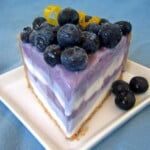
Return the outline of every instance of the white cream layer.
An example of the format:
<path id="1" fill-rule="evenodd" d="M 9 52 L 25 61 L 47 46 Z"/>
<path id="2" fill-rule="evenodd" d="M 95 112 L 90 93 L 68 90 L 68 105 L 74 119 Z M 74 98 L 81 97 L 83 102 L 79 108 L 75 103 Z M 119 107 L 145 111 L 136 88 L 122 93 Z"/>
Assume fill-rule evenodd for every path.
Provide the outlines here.
<path id="1" fill-rule="evenodd" d="M 83 96 L 78 100 L 71 100 L 74 101 L 72 102 L 77 101 L 75 104 L 71 104 L 70 106 L 70 111 L 67 112 L 66 110 L 65 113 L 67 116 L 71 115 L 72 111 L 73 111 L 79 108 L 79 107 L 83 101 L 83 100 L 86 101 L 90 98 L 93 94 L 94 93 L 99 89 L 100 89 L 103 84 L 104 80 L 109 76 L 111 76 L 114 72 L 114 70 L 118 69 L 122 63 L 122 62 L 124 58 L 124 56 L 120 57 L 120 55 L 117 59 L 116 57 L 115 60 L 111 64 L 107 70 L 106 68 L 106 71 L 99 79 L 94 82 L 96 83 L 93 83 L 93 85 L 89 87 L 89 88 Z M 72 105 L 73 108 L 71 108 Z"/>
<path id="2" fill-rule="evenodd" d="M 111 85 L 113 81 L 117 79 L 120 75 L 120 71 L 121 72 L 120 70 L 117 75 L 113 78 L 111 80 L 109 83 L 101 93 L 95 103 L 92 107 L 89 107 L 92 109 L 88 110 L 84 110 L 86 111 L 85 115 L 82 120 L 77 118 L 79 116 L 75 117 L 75 121 L 73 120 L 70 121 L 74 121 L 76 124 L 75 128 L 70 132 L 66 130 L 66 127 L 62 121 L 61 119 L 60 121 L 60 116 L 56 115 L 56 113 L 54 109 L 52 108 L 51 107 L 47 101 L 38 89 L 37 86 L 34 85 L 32 81 L 33 80 L 30 80 L 30 84 L 31 84 L 33 89 L 35 93 L 41 101 L 44 106 L 51 115 L 56 121 L 60 127 L 63 131 L 66 136 L 66 137 L 70 137 L 77 132 L 80 128 L 83 122 L 87 119 L 88 119 L 89 115 L 93 112 L 96 107 L 101 104 L 104 99 L 109 91 Z M 81 111 L 80 113 L 82 113 Z"/>
<path id="3" fill-rule="evenodd" d="M 95 82 L 92 86 L 90 86 L 86 93 L 80 99 L 76 100 L 75 101 L 74 96 L 70 101 L 69 107 L 66 109 L 65 109 L 64 96 L 62 93 L 62 91 L 59 86 L 55 83 L 52 88 L 51 86 L 47 84 L 47 82 L 43 76 L 42 75 L 43 71 L 42 73 L 41 69 L 34 67 L 33 66 L 29 60 L 25 56 L 25 62 L 29 71 L 38 78 L 39 81 L 48 86 L 49 86 L 54 93 L 58 100 L 61 105 L 65 111 L 65 115 L 68 116 L 70 116 L 74 110 L 78 109 L 83 101 L 83 100 L 86 101 L 98 90 L 96 89 L 99 89 L 102 84 L 103 86 L 103 80 L 104 82 L 105 78 L 112 75 L 115 69 L 119 68 L 123 60 L 124 56 L 122 54 L 122 57 L 118 56 L 118 58 L 116 58 L 103 75 L 97 80 Z M 74 103 L 75 102 L 77 103 Z"/>
<path id="4" fill-rule="evenodd" d="M 62 97 L 63 97 L 62 94 L 59 93 L 63 93 L 62 92 L 59 87 L 59 86 L 55 84 L 55 86 L 53 87 L 50 86 L 46 80 L 43 75 L 43 71 L 41 71 L 41 69 L 34 66 L 34 68 L 31 62 L 28 58 L 24 56 L 24 60 L 28 70 L 34 75 L 35 75 L 38 80 L 42 83 L 46 85 L 53 91 L 59 102 L 62 106 L 64 108 L 65 108 L 65 104 Z"/>
<path id="5" fill-rule="evenodd" d="M 71 135 L 69 134 L 68 133 L 65 126 L 64 125 L 64 124 L 60 119 L 58 115 L 56 115 L 56 113 L 54 109 L 50 107 L 49 102 L 48 104 L 47 99 L 43 98 L 45 97 L 41 94 L 41 91 L 40 93 L 38 89 L 33 83 L 31 79 L 30 82 L 30 83 L 34 91 L 34 92 L 42 103 L 43 105 L 47 110 L 50 114 L 56 121 L 67 137 L 68 137 Z"/>
<path id="6" fill-rule="evenodd" d="M 110 90 L 110 88 L 114 80 L 118 79 L 120 75 L 121 71 L 119 71 L 117 75 L 113 78 L 105 88 L 105 89 L 102 90 L 101 94 L 99 94 L 99 96 L 97 100 L 95 102 L 93 106 L 91 106 L 91 109 L 85 111 L 87 112 L 85 116 L 81 119 L 75 118 L 76 120 L 74 121 L 79 123 L 75 125 L 77 126 L 69 133 L 67 135 L 70 137 L 74 134 L 80 129 L 82 124 L 86 121 L 95 109 L 95 108 L 101 104 L 109 92 Z"/>

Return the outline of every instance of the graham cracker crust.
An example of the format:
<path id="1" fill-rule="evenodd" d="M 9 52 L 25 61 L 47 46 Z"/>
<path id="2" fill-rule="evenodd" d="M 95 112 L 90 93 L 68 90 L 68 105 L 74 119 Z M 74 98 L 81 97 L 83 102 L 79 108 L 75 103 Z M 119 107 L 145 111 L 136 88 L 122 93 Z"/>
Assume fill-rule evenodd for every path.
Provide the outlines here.
<path id="1" fill-rule="evenodd" d="M 59 125 L 55 119 L 46 108 L 39 98 L 36 94 L 31 84 L 30 83 L 29 78 L 27 72 L 27 68 L 24 60 L 23 53 L 21 45 L 20 35 L 17 36 L 18 40 L 18 41 L 20 52 L 21 55 L 24 68 L 25 77 L 26 79 L 28 88 L 32 91 L 33 95 L 37 98 L 36 99 L 43 109 L 43 110 L 49 117 L 49 118 L 53 120 L 53 121 L 57 126 L 66 139 L 71 141 L 74 140 L 80 140 L 81 136 L 82 137 L 88 132 L 89 128 L 84 126 L 86 125 L 85 124 L 91 120 L 92 116 L 94 116 L 94 115 L 102 106 L 107 98 L 110 96 L 111 92 L 109 91 L 106 96 L 103 100 L 94 110 L 89 116 L 82 124 L 80 128 L 75 134 L 70 137 L 66 137 L 66 136 L 62 129 Z M 130 42 L 131 34 L 128 36 L 128 40 L 130 40 L 127 42 Z M 119 78 L 120 79 L 122 79 L 122 72 Z"/>

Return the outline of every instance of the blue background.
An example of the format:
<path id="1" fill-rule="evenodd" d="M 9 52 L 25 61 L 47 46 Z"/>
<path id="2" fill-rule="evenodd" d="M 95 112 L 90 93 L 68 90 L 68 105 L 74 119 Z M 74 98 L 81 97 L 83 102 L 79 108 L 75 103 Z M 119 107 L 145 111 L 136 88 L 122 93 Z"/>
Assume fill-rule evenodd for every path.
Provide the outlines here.
<path id="1" fill-rule="evenodd" d="M 61 6 L 64 8 L 69 6 L 79 10 L 85 11 L 87 14 L 94 15 L 105 18 L 109 19 L 112 23 L 121 20 L 126 20 L 131 22 L 133 27 L 133 33 L 131 45 L 129 53 L 129 59 L 137 62 L 150 68 L 150 26 L 150 0 L 128 0 L 124 1 L 118 0 L 106 0 L 102 1 L 98 0 L 35 0 L 1 0 L 0 3 L 0 74 L 11 70 L 21 65 L 22 63 L 20 56 L 16 37 L 18 33 L 22 30 L 24 26 L 31 26 L 32 21 L 35 17 L 43 15 L 43 9 L 48 5 L 56 4 Z M 92 150 L 100 150 L 98 149 L 107 150 L 144 150 L 150 148 L 150 105 L 141 112 L 134 117 L 122 126 L 92 148 Z M 10 111 L 0 102 L 0 150 L 42 150 L 44 149 L 36 139 Z"/>

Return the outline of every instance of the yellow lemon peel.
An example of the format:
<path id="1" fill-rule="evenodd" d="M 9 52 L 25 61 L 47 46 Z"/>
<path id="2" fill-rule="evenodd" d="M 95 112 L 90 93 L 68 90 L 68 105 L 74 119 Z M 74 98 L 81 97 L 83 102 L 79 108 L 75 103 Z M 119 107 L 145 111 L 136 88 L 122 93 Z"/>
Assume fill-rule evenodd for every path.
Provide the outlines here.
<path id="1" fill-rule="evenodd" d="M 61 7 L 58 5 L 51 5 L 47 6 L 44 10 L 44 16 L 49 24 L 56 26 L 58 25 L 58 16 L 61 10 Z M 87 21 L 85 21 L 85 19 L 86 13 L 81 11 L 78 11 L 79 17 L 79 23 L 82 27 L 84 30 L 88 24 L 93 23 L 97 23 L 97 25 L 100 21 L 100 18 L 96 16 L 93 17 Z"/>
<path id="2" fill-rule="evenodd" d="M 51 6 L 47 6 L 44 10 L 44 16 L 46 19 L 49 24 L 50 22 L 50 24 L 55 26 L 58 25 L 58 18 L 57 20 L 59 12 L 61 11 L 61 7 L 57 5 L 49 5 Z M 54 15 L 54 16 L 52 19 L 51 16 Z"/>

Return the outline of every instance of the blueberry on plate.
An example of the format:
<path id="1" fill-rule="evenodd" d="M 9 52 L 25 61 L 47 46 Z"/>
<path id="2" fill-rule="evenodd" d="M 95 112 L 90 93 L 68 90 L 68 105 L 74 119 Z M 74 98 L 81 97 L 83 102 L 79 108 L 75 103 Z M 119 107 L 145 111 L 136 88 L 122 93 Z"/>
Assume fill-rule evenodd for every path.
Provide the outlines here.
<path id="1" fill-rule="evenodd" d="M 59 45 L 53 44 L 49 46 L 48 46 L 44 52 L 44 59 L 47 63 L 48 64 L 52 66 L 53 68 L 56 64 L 60 64 L 62 62 L 60 61 L 61 51 L 62 51 Z"/>
<path id="2" fill-rule="evenodd" d="M 98 50 L 100 46 L 100 41 L 98 37 L 95 33 L 86 31 L 83 31 L 82 33 L 81 44 L 80 42 L 81 47 L 85 49 L 88 54 L 96 52 Z"/>
<path id="3" fill-rule="evenodd" d="M 131 90 L 136 93 L 138 94 L 146 92 L 149 86 L 148 82 L 144 77 L 138 76 L 134 76 L 136 77 L 133 77 L 130 81 L 129 85 Z"/>
<path id="4" fill-rule="evenodd" d="M 122 80 L 117 80 L 113 82 L 111 88 L 112 93 L 116 94 L 114 95 L 118 95 L 122 92 L 126 92 L 125 91 L 127 92 L 130 91 L 130 88 L 128 83 Z"/>
<path id="5" fill-rule="evenodd" d="M 28 43 L 29 43 L 29 38 L 30 34 L 32 31 L 31 27 L 25 27 L 23 30 L 23 32 L 21 32 L 20 37 L 23 42 Z"/>
<path id="6" fill-rule="evenodd" d="M 48 45 L 53 44 L 54 40 L 54 34 L 52 29 L 50 28 L 40 28 L 42 29 L 38 30 L 36 35 L 34 39 L 34 44 L 40 52 L 43 52 L 46 48 Z"/>
<path id="7" fill-rule="evenodd" d="M 71 8 L 67 8 L 63 9 L 59 14 L 58 17 L 58 21 L 59 25 L 63 25 L 67 23 L 76 24 L 79 22 L 79 15 L 77 11 Z"/>
<path id="8" fill-rule="evenodd" d="M 102 43 L 102 46 L 109 48 L 113 48 L 118 44 L 121 39 L 122 35 L 122 32 L 119 25 L 118 24 L 104 23 L 106 24 L 102 24 L 100 29 L 98 33 L 100 39 Z"/>
<path id="9" fill-rule="evenodd" d="M 77 46 L 73 46 L 75 47 L 66 48 L 63 52 L 62 50 L 61 58 L 61 62 L 67 70 L 74 71 L 78 71 L 83 70 L 87 67 L 88 63 L 88 56 L 84 49 Z"/>
<path id="10" fill-rule="evenodd" d="M 58 31 L 57 34 L 57 40 L 60 46 L 65 48 L 66 47 L 73 46 L 78 44 L 81 38 L 81 34 L 80 30 L 75 26 L 77 25 L 71 24 L 66 24 L 62 26 L 61 26 Z"/>
<path id="11" fill-rule="evenodd" d="M 130 22 L 124 21 L 120 21 L 115 23 L 116 25 L 117 23 L 120 27 L 123 35 L 127 35 L 131 32 L 132 28 L 132 26 Z"/>
<path id="12" fill-rule="evenodd" d="M 91 23 L 87 25 L 86 30 L 87 31 L 92 32 L 96 34 L 98 34 L 99 31 L 101 27 L 99 24 L 93 23 Z"/>
<path id="13" fill-rule="evenodd" d="M 47 20 L 43 17 L 38 17 L 34 19 L 32 23 L 32 27 L 35 31 L 36 30 L 40 29 L 41 24 Z"/>
<path id="14" fill-rule="evenodd" d="M 132 108 L 134 105 L 136 101 L 134 94 L 133 95 L 132 91 L 127 91 L 129 92 L 124 91 L 126 92 L 122 92 L 116 96 L 115 100 L 115 104 L 120 108 L 124 110 L 128 110 Z"/>

